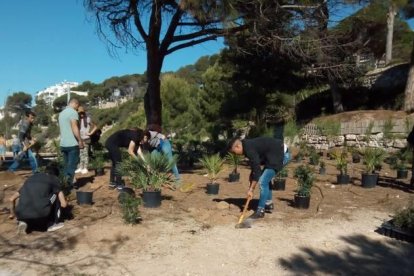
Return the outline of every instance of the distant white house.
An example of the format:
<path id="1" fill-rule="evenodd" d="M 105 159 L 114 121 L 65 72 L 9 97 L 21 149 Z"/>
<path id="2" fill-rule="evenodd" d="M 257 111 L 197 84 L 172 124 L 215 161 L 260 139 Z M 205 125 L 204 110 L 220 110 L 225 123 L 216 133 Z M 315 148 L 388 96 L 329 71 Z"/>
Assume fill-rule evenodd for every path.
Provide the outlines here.
<path id="1" fill-rule="evenodd" d="M 76 91 L 70 89 L 79 85 L 80 84 L 76 82 L 72 82 L 64 81 L 62 82 L 46 88 L 43 90 L 37 92 L 36 94 L 36 98 L 44 100 L 46 103 L 52 106 L 54 100 L 59 97 L 65 95 L 70 92 L 81 96 L 88 96 L 88 92 Z"/>

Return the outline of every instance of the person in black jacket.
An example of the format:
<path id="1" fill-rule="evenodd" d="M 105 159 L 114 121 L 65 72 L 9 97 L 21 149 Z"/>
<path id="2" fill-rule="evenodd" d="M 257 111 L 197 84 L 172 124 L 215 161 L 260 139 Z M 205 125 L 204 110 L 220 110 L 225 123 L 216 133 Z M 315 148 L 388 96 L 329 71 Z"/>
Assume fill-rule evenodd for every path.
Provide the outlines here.
<path id="1" fill-rule="evenodd" d="M 61 208 L 67 207 L 67 202 L 60 187 L 60 182 L 58 177 L 59 173 L 59 169 L 56 165 L 50 164 L 46 169 L 46 173 L 37 173 L 29 177 L 24 183 L 20 190 L 11 196 L 10 200 L 11 204 L 11 213 L 9 217 L 11 220 L 16 216 L 18 224 L 19 233 L 37 229 L 41 230 L 54 231 L 63 227 L 63 223 L 59 223 L 60 218 Z"/>
<path id="2" fill-rule="evenodd" d="M 258 207 L 255 213 L 249 218 L 253 219 L 264 218 L 265 212 L 271 212 L 274 207 L 272 200 L 272 193 L 270 189 L 270 182 L 277 172 L 282 169 L 284 161 L 284 144 L 282 140 L 269 137 L 259 137 L 251 139 L 245 139 L 235 138 L 230 141 L 229 146 L 229 151 L 238 155 L 244 155 L 248 158 L 251 169 L 250 180 L 250 185 L 246 196 L 252 199 L 255 188 L 258 182 L 260 186 L 260 195 Z M 262 171 L 261 165 L 264 166 Z"/>
<path id="3" fill-rule="evenodd" d="M 122 156 L 120 148 L 126 148 L 131 156 L 136 157 L 138 156 L 135 153 L 138 147 L 138 153 L 140 154 L 141 147 L 140 146 L 144 137 L 144 132 L 142 129 L 135 128 L 131 129 L 126 129 L 120 130 L 112 134 L 106 141 L 105 146 L 108 150 L 109 156 L 112 162 L 112 167 L 110 173 L 110 179 L 109 188 L 117 188 L 118 190 L 122 190 L 124 185 L 122 181 L 122 176 L 117 172 L 116 168 L 118 163 L 122 161 Z"/>
<path id="4" fill-rule="evenodd" d="M 412 165 L 411 170 L 412 174 L 410 182 L 410 184 L 413 188 L 414 186 L 414 125 L 411 131 L 407 137 L 406 139 L 408 143 L 408 146 L 411 148 L 412 152 Z"/>

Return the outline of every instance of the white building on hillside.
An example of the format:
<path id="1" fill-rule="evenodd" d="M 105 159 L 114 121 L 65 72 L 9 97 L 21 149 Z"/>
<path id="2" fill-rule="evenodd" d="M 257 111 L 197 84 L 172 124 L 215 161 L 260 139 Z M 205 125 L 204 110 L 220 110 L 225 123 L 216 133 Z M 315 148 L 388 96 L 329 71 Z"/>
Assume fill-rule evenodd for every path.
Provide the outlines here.
<path id="1" fill-rule="evenodd" d="M 75 82 L 71 82 L 66 81 L 62 82 L 46 88 L 44 90 L 38 91 L 35 96 L 39 99 L 43 99 L 44 101 L 50 105 L 52 105 L 54 100 L 57 98 L 67 94 L 68 92 L 83 96 L 87 96 L 88 92 L 73 91 L 70 89 L 79 85 L 79 83 Z"/>

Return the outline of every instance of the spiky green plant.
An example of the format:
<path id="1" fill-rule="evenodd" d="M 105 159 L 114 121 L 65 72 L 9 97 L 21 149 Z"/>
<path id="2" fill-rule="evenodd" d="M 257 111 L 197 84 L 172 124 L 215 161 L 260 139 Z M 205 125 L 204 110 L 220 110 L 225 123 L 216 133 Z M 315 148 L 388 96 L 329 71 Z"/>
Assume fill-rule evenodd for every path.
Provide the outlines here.
<path id="1" fill-rule="evenodd" d="M 331 153 L 334 158 L 336 162 L 336 167 L 340 172 L 341 175 L 346 175 L 347 173 L 348 160 L 347 159 L 348 155 L 348 151 L 344 148 L 345 149 L 335 151 Z"/>
<path id="2" fill-rule="evenodd" d="M 173 166 L 176 162 L 176 158 L 175 155 L 171 161 L 168 156 L 161 154 L 145 154 L 144 159 L 140 158 L 127 158 L 120 162 L 117 168 L 118 171 L 121 175 L 129 177 L 132 185 L 136 188 L 141 188 L 145 191 L 157 191 L 161 190 L 162 186 L 171 184 L 173 180 L 170 172 Z"/>
<path id="3" fill-rule="evenodd" d="M 233 173 L 237 173 L 237 169 L 242 159 L 242 156 L 232 153 L 228 153 L 225 157 L 225 159 L 229 164 L 233 166 Z"/>
<path id="4" fill-rule="evenodd" d="M 294 174 L 295 178 L 297 178 L 298 183 L 298 187 L 296 191 L 298 196 L 306 196 L 304 197 L 310 196 L 311 189 L 314 183 L 315 178 L 314 178 L 312 169 L 307 165 L 300 165 L 295 169 Z"/>
<path id="5" fill-rule="evenodd" d="M 141 203 L 141 199 L 140 198 L 136 198 L 133 196 L 128 195 L 123 198 L 121 206 L 123 215 L 123 219 L 126 224 L 136 224 L 139 222 L 140 218 L 140 213 L 138 208 Z"/>
<path id="6" fill-rule="evenodd" d="M 200 158 L 200 161 L 203 166 L 207 172 L 209 180 L 212 182 L 210 183 L 215 183 L 218 177 L 218 174 L 222 171 L 223 167 L 224 161 L 220 156 L 219 154 L 215 154 L 213 155 L 205 155 Z"/>
<path id="7" fill-rule="evenodd" d="M 376 167 L 376 166 L 381 165 L 385 157 L 385 153 L 386 153 L 383 149 L 379 148 L 367 147 L 360 151 L 363 157 L 365 166 L 365 172 L 370 174 L 374 172 Z"/>

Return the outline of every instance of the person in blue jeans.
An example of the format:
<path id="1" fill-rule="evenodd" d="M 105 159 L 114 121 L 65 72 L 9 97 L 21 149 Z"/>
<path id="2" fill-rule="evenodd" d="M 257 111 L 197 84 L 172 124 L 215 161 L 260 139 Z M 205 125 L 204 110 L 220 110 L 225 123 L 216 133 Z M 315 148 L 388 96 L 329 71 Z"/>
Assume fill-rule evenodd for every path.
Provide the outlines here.
<path id="1" fill-rule="evenodd" d="M 272 199 L 272 192 L 270 189 L 270 183 L 272 179 L 283 167 L 284 163 L 289 161 L 289 152 L 282 140 L 269 137 L 256 137 L 258 138 L 246 139 L 234 138 L 229 143 L 228 147 L 230 152 L 239 155 L 244 155 L 248 158 L 251 169 L 250 180 L 250 184 L 247 193 L 247 198 L 253 198 L 253 192 L 258 183 L 260 187 L 260 195 L 257 209 L 254 214 L 249 217 L 251 219 L 255 219 L 264 218 L 266 212 L 272 212 L 274 205 Z M 264 166 L 262 171 L 261 165 Z"/>
<path id="2" fill-rule="evenodd" d="M 35 155 L 30 147 L 35 143 L 35 139 L 31 135 L 31 129 L 36 116 L 33 111 L 30 110 L 26 112 L 25 117 L 21 122 L 19 126 L 19 131 L 18 136 L 20 143 L 21 141 L 21 146 L 22 152 L 19 153 L 14 160 L 14 162 L 9 166 L 8 170 L 12 172 L 16 171 L 20 164 L 22 159 L 26 156 L 28 157 L 31 168 L 33 173 L 36 173 L 38 170 L 38 165 L 37 160 Z"/>
<path id="3" fill-rule="evenodd" d="M 75 170 L 76 170 L 79 162 L 79 158 L 80 150 L 84 147 L 83 140 L 81 139 L 78 121 L 79 121 L 79 116 L 77 110 L 79 107 L 79 102 L 76 98 L 72 98 L 69 102 L 68 106 L 64 110 L 59 113 L 58 121 L 60 130 L 60 149 L 63 156 L 64 166 L 64 175 L 66 183 L 64 185 L 68 188 L 79 188 L 74 181 Z"/>
<path id="4" fill-rule="evenodd" d="M 154 130 L 146 130 L 144 134 L 144 137 L 142 142 L 143 144 L 147 143 L 150 146 L 151 150 L 151 154 L 165 154 L 171 161 L 173 158 L 172 147 L 170 142 L 168 138 L 163 134 Z M 177 186 L 181 184 L 181 178 L 176 164 L 173 165 L 172 171 L 174 175 L 176 183 Z"/>

